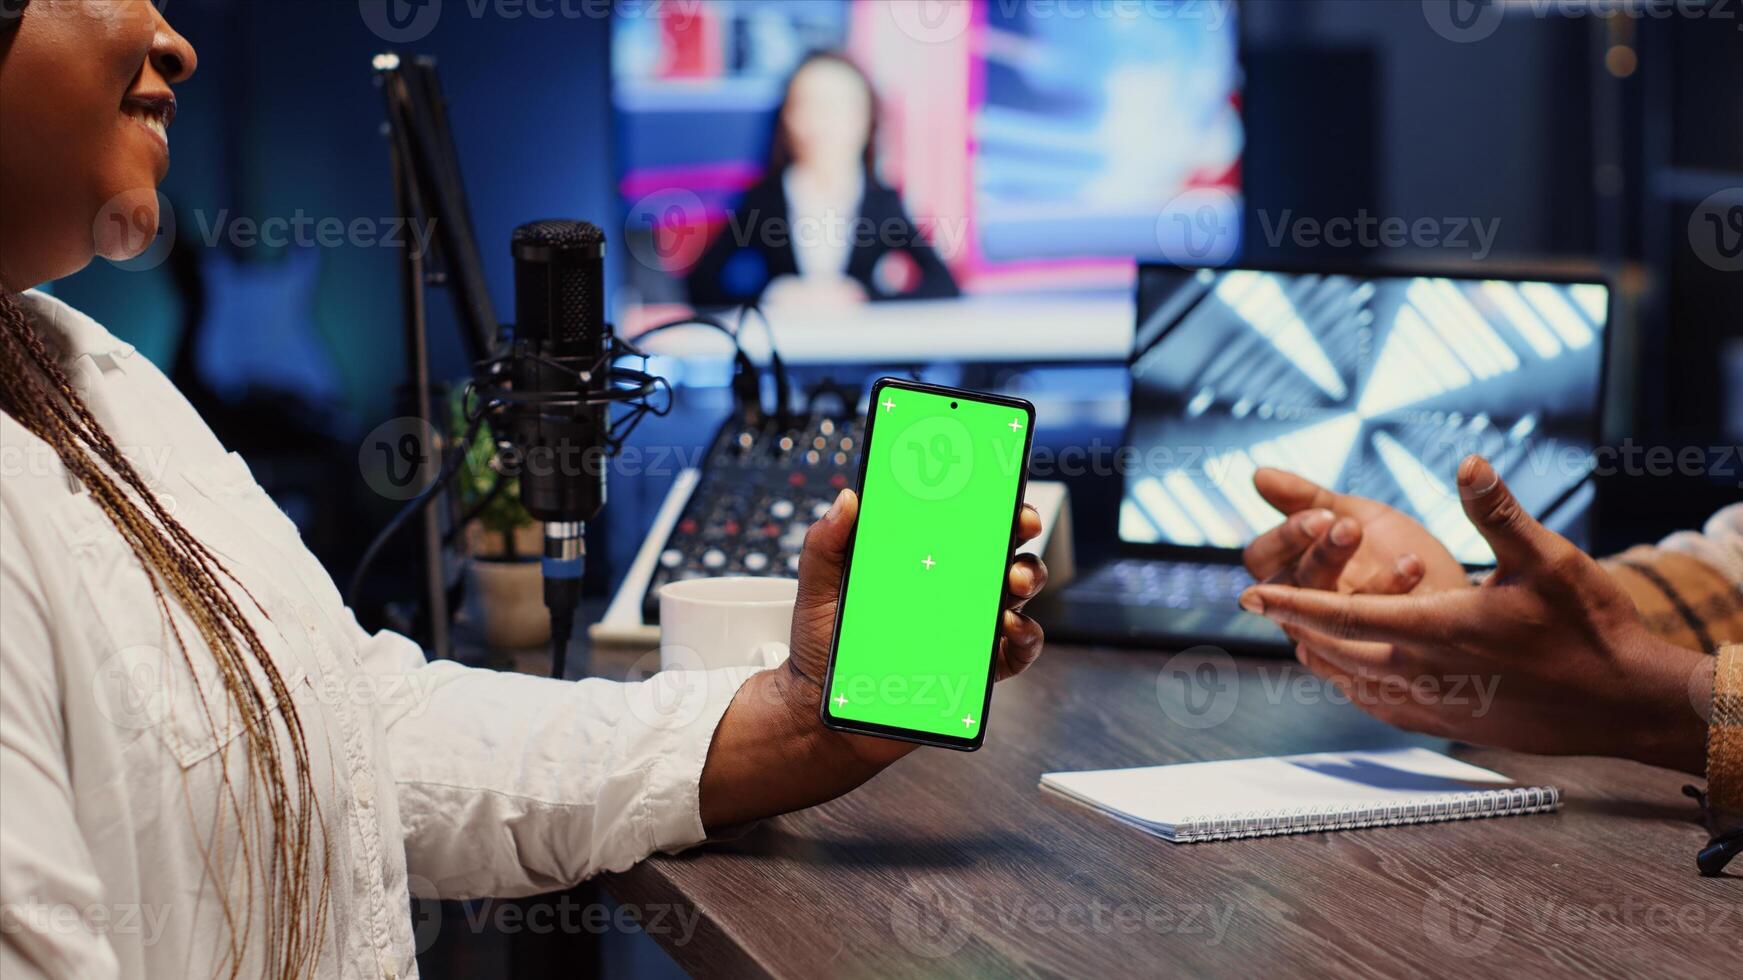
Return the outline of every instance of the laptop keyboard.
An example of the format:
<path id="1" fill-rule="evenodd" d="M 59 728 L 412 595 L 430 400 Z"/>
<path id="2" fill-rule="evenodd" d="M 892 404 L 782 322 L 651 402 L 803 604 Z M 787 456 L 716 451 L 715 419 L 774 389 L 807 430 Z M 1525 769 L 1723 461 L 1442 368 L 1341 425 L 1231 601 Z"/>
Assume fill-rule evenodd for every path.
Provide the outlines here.
<path id="1" fill-rule="evenodd" d="M 1068 585 L 1063 597 L 1071 600 L 1186 609 L 1207 606 L 1234 606 L 1241 591 L 1253 583 L 1253 579 L 1241 565 L 1126 558 L 1101 567 Z"/>

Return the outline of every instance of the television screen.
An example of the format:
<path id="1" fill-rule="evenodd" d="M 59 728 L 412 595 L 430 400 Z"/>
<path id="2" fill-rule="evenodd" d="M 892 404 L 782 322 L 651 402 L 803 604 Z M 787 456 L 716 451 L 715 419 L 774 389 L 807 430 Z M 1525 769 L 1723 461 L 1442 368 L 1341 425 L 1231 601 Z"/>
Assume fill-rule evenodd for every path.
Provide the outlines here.
<path id="1" fill-rule="evenodd" d="M 689 310 L 761 305 L 780 329 L 783 353 L 800 358 L 879 356 L 922 341 L 931 357 L 1122 357 L 1130 347 L 1134 258 L 1215 264 L 1233 255 L 1239 223 L 1242 134 L 1234 10 L 1228 3 L 1048 4 L 850 2 L 846 0 L 703 0 L 647 7 L 644 15 L 614 19 L 613 66 L 619 184 L 630 260 L 617 317 L 627 333 Z"/>

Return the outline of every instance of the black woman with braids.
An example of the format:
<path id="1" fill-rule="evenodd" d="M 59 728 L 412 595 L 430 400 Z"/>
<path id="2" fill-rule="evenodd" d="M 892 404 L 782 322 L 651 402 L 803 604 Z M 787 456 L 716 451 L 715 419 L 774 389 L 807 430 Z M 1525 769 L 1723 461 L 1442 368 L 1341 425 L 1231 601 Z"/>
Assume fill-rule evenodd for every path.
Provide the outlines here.
<path id="1" fill-rule="evenodd" d="M 76 272 L 98 255 L 122 260 L 144 248 L 169 158 L 176 85 L 195 71 L 195 50 L 145 0 L 0 0 L 0 918 L 0 975 L 8 978 L 407 977 L 416 975 L 409 892 L 459 898 L 548 892 L 749 821 L 824 801 L 856 787 L 907 752 L 900 744 L 833 734 L 818 724 L 818 682 L 832 626 L 842 557 L 858 501 L 845 491 L 806 538 L 789 660 L 776 669 L 711 672 L 676 716 L 653 682 L 566 682 L 431 663 L 403 636 L 364 633 L 291 525 L 155 366 L 98 324 L 33 287 Z M 1043 586 L 1045 568 L 1027 556 L 1011 565 L 997 670 L 1002 678 L 1022 670 L 1040 653 L 1041 632 L 1020 607 Z M 1023 536 L 1040 533 L 1037 514 L 1024 513 Z"/>

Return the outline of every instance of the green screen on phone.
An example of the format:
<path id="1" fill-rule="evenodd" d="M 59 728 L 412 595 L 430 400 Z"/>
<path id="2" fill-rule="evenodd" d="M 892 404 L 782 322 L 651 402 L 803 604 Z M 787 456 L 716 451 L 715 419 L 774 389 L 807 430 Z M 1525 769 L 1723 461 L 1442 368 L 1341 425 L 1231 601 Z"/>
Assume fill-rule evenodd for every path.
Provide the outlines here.
<path id="1" fill-rule="evenodd" d="M 1028 404 L 984 401 L 962 392 L 920 390 L 885 381 L 875 388 L 869 414 L 860 508 L 828 686 L 826 716 L 841 722 L 899 730 L 931 739 L 979 741 L 991 678 L 991 663 L 1032 418 Z"/>

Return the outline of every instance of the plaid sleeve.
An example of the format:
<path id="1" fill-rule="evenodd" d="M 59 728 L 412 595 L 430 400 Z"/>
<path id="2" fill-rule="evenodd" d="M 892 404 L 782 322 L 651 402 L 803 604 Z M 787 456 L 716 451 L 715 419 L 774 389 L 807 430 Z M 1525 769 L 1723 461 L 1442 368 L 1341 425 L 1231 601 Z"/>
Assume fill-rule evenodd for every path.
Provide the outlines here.
<path id="1" fill-rule="evenodd" d="M 1628 593 L 1649 629 L 1672 644 L 1713 654 L 1723 645 L 1743 642 L 1743 585 L 1729 578 L 1721 569 L 1685 553 L 1643 544 L 1601 562 L 1614 580 Z"/>
<path id="2" fill-rule="evenodd" d="M 1708 767 L 1707 808 L 1712 831 L 1717 835 L 1743 829 L 1743 643 L 1724 647 L 1719 651 L 1715 674 L 1713 709 L 1708 738 Z"/>
<path id="3" fill-rule="evenodd" d="M 1617 583 L 1629 594 L 1648 628 L 1669 642 L 1716 656 L 1714 691 L 1708 736 L 1707 791 L 1694 794 L 1703 800 L 1714 843 L 1743 831 L 1743 505 L 1734 505 L 1715 515 L 1701 532 L 1681 532 L 1655 545 L 1638 546 L 1601 562 Z"/>

